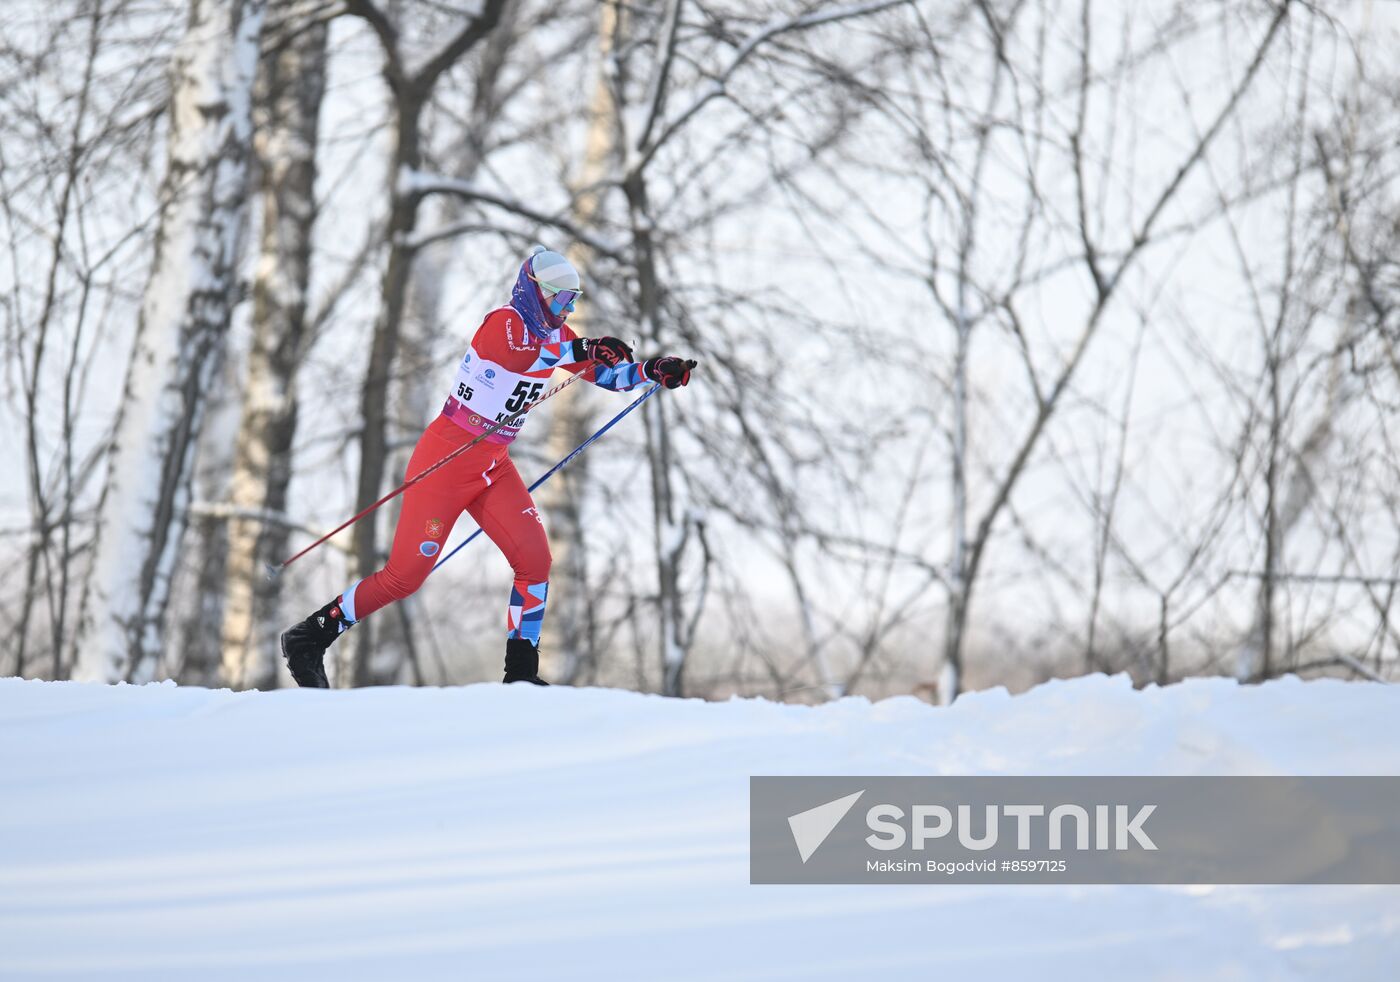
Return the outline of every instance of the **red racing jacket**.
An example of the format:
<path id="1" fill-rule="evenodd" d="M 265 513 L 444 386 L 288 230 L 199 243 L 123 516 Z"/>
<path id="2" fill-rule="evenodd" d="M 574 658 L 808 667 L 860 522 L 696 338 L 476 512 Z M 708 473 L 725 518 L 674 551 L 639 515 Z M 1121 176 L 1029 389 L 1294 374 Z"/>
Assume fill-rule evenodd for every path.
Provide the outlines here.
<path id="1" fill-rule="evenodd" d="M 473 337 L 469 349 L 459 365 L 442 414 L 470 433 L 479 434 L 496 423 L 505 423 L 485 440 L 507 445 L 515 439 L 524 423 L 524 408 L 542 395 L 555 368 L 572 369 L 585 362 L 580 340 L 567 325 L 551 330 L 547 339 L 541 340 L 527 328 L 524 317 L 512 306 L 504 306 L 489 312 Z M 626 391 L 644 382 L 640 363 L 625 361 L 611 368 L 595 362 L 583 371 L 583 378 L 610 391 Z"/>

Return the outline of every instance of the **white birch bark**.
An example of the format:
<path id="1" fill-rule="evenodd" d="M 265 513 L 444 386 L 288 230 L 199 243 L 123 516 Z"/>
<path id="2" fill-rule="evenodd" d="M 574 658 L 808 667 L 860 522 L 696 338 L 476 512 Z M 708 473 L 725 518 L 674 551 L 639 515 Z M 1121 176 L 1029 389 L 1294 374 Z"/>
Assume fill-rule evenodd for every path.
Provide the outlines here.
<path id="1" fill-rule="evenodd" d="M 99 510 L 98 534 L 74 677 L 91 680 L 141 679 L 141 672 L 152 671 L 162 643 L 162 625 L 172 569 L 185 528 L 193 452 L 203 417 L 205 392 L 217 373 L 234 298 L 237 261 L 246 218 L 252 87 L 266 0 L 192 0 L 188 26 L 172 60 L 167 173 L 164 181 L 153 272 L 145 292 L 115 436 L 115 444 Z"/>
<path id="2" fill-rule="evenodd" d="M 264 567 L 285 557 L 288 535 L 285 523 L 264 521 L 256 516 L 285 513 L 298 408 L 294 379 L 305 348 L 307 296 L 316 201 L 314 195 L 319 108 L 324 94 L 328 30 L 324 23 L 303 25 L 291 20 L 288 42 L 263 54 L 258 84 L 256 152 L 260 163 L 263 221 L 254 291 L 253 335 L 243 390 L 242 420 L 235 442 L 234 472 L 228 494 L 236 517 L 229 521 L 225 601 L 222 620 L 222 679 L 231 688 L 275 688 L 278 668 L 277 635 L 283 625 L 279 609 L 279 580 L 266 577 Z"/>

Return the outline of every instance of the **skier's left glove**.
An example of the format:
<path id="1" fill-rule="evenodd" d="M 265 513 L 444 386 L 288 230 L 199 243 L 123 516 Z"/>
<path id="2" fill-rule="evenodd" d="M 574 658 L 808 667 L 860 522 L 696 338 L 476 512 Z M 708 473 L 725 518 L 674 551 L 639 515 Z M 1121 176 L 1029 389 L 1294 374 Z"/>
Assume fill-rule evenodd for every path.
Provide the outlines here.
<path id="1" fill-rule="evenodd" d="M 659 382 L 671 389 L 686 385 L 690 379 L 691 372 L 697 365 L 697 361 L 673 356 L 662 356 L 649 359 L 642 364 L 642 373 L 646 378 Z"/>
<path id="2" fill-rule="evenodd" d="M 577 360 L 594 360 L 609 368 L 613 368 L 622 363 L 635 361 L 632 350 L 625 342 L 613 337 L 576 339 L 576 353 L 583 356 Z"/>

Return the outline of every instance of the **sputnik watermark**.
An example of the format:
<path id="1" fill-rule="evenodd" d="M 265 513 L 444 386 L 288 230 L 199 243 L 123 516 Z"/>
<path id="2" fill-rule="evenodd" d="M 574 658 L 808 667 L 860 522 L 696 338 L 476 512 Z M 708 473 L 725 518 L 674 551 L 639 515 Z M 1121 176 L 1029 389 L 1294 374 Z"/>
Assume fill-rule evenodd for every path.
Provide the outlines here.
<path id="1" fill-rule="evenodd" d="M 1016 850 L 1025 851 L 1032 849 L 1032 820 L 1047 817 L 1044 805 L 983 805 L 982 831 L 979 836 L 975 831 L 972 805 L 956 805 L 956 822 L 953 811 L 942 805 L 913 805 L 909 834 L 901 823 L 905 817 L 904 810 L 894 805 L 879 805 L 867 811 L 867 823 L 872 832 L 865 840 L 873 849 L 899 850 L 909 842 L 914 850 L 923 850 L 929 841 L 948 836 L 956 826 L 957 841 L 965 849 L 980 851 L 992 849 L 998 844 L 1002 817 L 1014 819 L 1016 826 Z M 1088 809 L 1078 805 L 1062 804 L 1050 810 L 1047 823 L 1046 847 L 1053 852 L 1066 847 L 1065 826 L 1072 826 L 1070 849 L 1127 850 L 1131 842 L 1142 849 L 1157 850 L 1157 845 L 1144 833 L 1143 825 L 1156 808 L 1155 804 L 1137 806 L 1130 816 L 1131 805 L 1094 805 L 1092 821 Z"/>
<path id="2" fill-rule="evenodd" d="M 863 794 L 863 790 L 788 817 L 788 822 L 802 862 L 806 862 L 821 845 Z"/>
<path id="3" fill-rule="evenodd" d="M 1341 778 L 1325 777 L 945 777 L 941 778 L 757 777 L 751 779 L 751 883 L 959 882 L 1168 883 L 1400 883 L 1400 777 Z"/>
<path id="4" fill-rule="evenodd" d="M 1146 850 L 1158 849 L 1144 829 L 1145 822 L 1156 808 L 1155 804 L 1140 805 L 1130 814 L 1131 805 L 1094 805 L 1092 813 L 1085 807 L 1065 803 L 1048 810 L 1040 804 L 984 805 L 980 835 L 975 831 L 972 806 L 959 804 L 954 811 L 942 805 L 914 805 L 910 810 L 910 830 L 904 829 L 905 810 L 897 805 L 879 804 L 865 811 L 865 822 L 871 833 L 864 838 L 869 847 L 880 850 L 925 849 L 929 842 L 955 833 L 961 847 L 980 852 L 997 846 L 1002 815 L 1015 820 L 1016 850 L 1032 850 L 1032 822 L 1040 817 L 1047 820 L 1046 848 L 1055 852 L 1068 847 L 1079 850 L 1127 850 L 1133 844 Z M 788 822 L 802 862 L 806 863 L 862 795 L 863 790 L 788 817 Z M 1065 826 L 1070 825 L 1071 838 L 1066 839 Z"/>

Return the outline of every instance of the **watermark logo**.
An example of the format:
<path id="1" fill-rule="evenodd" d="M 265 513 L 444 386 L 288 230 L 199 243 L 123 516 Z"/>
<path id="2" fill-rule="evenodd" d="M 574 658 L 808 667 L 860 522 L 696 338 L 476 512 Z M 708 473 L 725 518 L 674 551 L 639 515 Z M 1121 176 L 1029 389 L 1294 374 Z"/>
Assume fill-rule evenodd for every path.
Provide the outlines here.
<path id="1" fill-rule="evenodd" d="M 1015 849 L 1028 852 L 1034 840 L 1043 842 L 1043 848 L 1056 853 L 1064 849 L 1126 850 L 1134 846 L 1154 851 L 1158 848 L 1144 830 L 1144 824 L 1158 806 L 1152 805 L 1094 804 L 1091 809 L 1075 804 L 1060 804 L 1048 810 L 1041 804 L 985 805 L 978 816 L 971 805 L 959 804 L 955 809 L 941 805 L 914 805 L 909 814 L 909 832 L 904 828 L 905 809 L 887 804 L 872 807 L 865 817 L 872 834 L 864 840 L 872 848 L 890 851 L 909 847 L 917 851 L 926 849 L 931 841 L 955 834 L 959 847 L 974 851 L 990 850 L 997 846 L 1003 823 L 1015 825 Z M 1039 820 L 1044 820 L 1043 835 L 1037 835 Z M 975 830 L 980 820 L 980 832 Z"/>
<path id="2" fill-rule="evenodd" d="M 1239 884 L 1329 883 L 1340 884 L 1400 884 L 1400 777 L 802 777 L 752 777 L 750 783 L 750 871 L 752 883 L 897 883 L 927 882 Z"/>
<path id="3" fill-rule="evenodd" d="M 865 792 L 859 791 L 788 817 L 788 822 L 802 862 L 806 863 Z"/>

